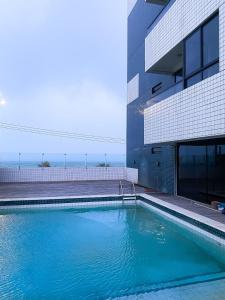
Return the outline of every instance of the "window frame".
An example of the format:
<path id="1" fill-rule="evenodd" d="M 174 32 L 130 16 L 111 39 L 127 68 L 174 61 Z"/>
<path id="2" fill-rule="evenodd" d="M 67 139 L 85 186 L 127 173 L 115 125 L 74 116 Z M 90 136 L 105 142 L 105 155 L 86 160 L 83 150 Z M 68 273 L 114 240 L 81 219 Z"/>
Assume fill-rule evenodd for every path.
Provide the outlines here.
<path id="1" fill-rule="evenodd" d="M 198 27 L 185 38 L 183 42 L 184 59 L 184 61 L 183 68 L 185 72 L 184 73 L 185 77 L 183 78 L 192 77 L 192 75 L 199 71 L 199 70 L 202 66 L 202 32 L 201 27 Z M 197 68 L 193 71 L 187 74 L 186 62 L 187 55 L 185 54 L 187 53 L 186 48 L 186 44 L 189 39 L 197 33 L 199 33 L 200 42 L 199 40 L 200 46 L 200 68 Z"/>
<path id="2" fill-rule="evenodd" d="M 219 38 L 219 13 L 217 10 L 217 13 L 213 14 L 214 15 L 209 18 L 211 19 L 209 19 L 205 22 L 204 23 L 201 27 L 202 35 L 201 39 L 202 45 L 202 66 L 206 68 L 209 65 L 218 60 L 219 60 L 219 41 L 220 43 Z M 204 42 L 207 41 L 204 38 L 204 29 L 213 19 L 217 18 L 218 16 L 218 58 L 217 58 L 213 60 L 210 61 L 212 62 L 206 63 L 204 62 L 205 58 L 204 48 L 205 46 Z"/>
<path id="3" fill-rule="evenodd" d="M 183 49 L 184 53 L 183 58 L 183 71 L 184 85 L 184 89 L 189 87 L 187 85 L 188 80 L 199 73 L 201 74 L 201 80 L 198 82 L 200 82 L 205 79 L 203 74 L 205 70 L 214 65 L 219 63 L 219 57 L 209 63 L 205 65 L 204 64 L 204 41 L 203 34 L 204 36 L 203 30 L 204 26 L 208 24 L 211 21 L 218 16 L 219 18 L 219 12 L 218 10 L 212 15 L 204 22 L 199 26 L 192 32 L 183 40 Z M 196 31 L 200 31 L 200 44 L 201 50 L 200 48 L 201 56 L 200 60 L 201 62 L 201 67 L 198 69 L 186 75 L 186 43 L 187 39 L 191 37 Z"/>
<path id="4" fill-rule="evenodd" d="M 151 98 L 149 99 L 154 99 L 154 97 L 158 97 L 165 92 L 177 86 L 182 85 L 182 90 L 189 88 L 187 85 L 188 80 L 199 73 L 201 77 L 200 81 L 195 83 L 192 85 L 190 87 L 220 72 L 220 52 L 218 58 L 205 65 L 204 64 L 204 55 L 203 34 L 203 29 L 205 25 L 206 25 L 212 20 L 216 17 L 218 17 L 219 22 L 220 18 L 219 10 L 217 10 L 210 16 L 200 25 L 182 40 L 183 54 L 182 78 L 176 82 L 176 75 L 180 70 L 180 69 L 173 73 L 174 78 L 174 82 L 172 85 L 165 89 L 164 90 L 162 85 L 160 89 L 159 89 L 153 93 L 153 90 L 157 85 L 152 88 L 151 91 Z M 197 70 L 191 73 L 186 76 L 186 50 L 185 43 L 188 38 L 190 38 L 197 30 L 200 30 L 200 36 L 201 58 L 201 67 Z M 218 72 L 212 75 L 206 77 L 204 76 L 204 72 L 208 69 L 213 66 L 216 66 L 218 63 Z M 162 99 L 156 101 L 158 102 L 162 101 L 167 98 Z M 219 39 L 219 45 L 217 46 L 220 46 L 220 41 Z M 219 25 L 219 31 L 220 29 L 220 23 Z M 173 93 L 176 94 L 177 92 Z"/>

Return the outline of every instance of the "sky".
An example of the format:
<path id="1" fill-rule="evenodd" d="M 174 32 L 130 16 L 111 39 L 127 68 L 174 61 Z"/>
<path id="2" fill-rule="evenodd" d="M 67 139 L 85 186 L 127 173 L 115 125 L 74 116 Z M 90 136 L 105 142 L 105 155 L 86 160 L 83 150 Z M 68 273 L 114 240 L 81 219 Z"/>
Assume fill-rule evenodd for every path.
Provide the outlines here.
<path id="1" fill-rule="evenodd" d="M 4 122 L 35 127 L 103 136 L 125 138 L 126 116 L 126 31 L 127 8 L 125 0 L 97 0 L 91 1 L 71 0 L 0 0 L 0 98 L 6 99 L 6 104 L 0 107 L 0 122 Z M 1 152 L 54 153 L 125 153 L 125 145 L 115 144 L 107 144 L 77 140 L 73 140 L 56 137 L 43 136 L 0 129 Z"/>

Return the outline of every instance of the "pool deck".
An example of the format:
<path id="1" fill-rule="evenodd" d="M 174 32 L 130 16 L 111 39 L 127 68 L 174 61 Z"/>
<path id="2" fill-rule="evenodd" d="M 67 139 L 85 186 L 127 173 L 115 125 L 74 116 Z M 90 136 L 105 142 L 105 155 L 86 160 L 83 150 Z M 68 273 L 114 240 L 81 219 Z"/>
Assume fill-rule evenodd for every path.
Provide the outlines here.
<path id="1" fill-rule="evenodd" d="M 105 180 L 103 181 L 86 181 L 64 182 L 42 183 L 0 183 L 0 199 L 30 198 L 47 197 L 68 197 L 75 196 L 108 195 L 119 194 L 119 188 L 120 180 Z M 124 193 L 129 194 L 133 192 L 131 183 L 127 181 L 121 180 L 124 187 Z M 145 188 L 138 186 L 136 188 L 136 193 L 143 193 Z"/>
<path id="2" fill-rule="evenodd" d="M 225 227 L 225 215 L 214 209 L 213 209 L 208 205 L 182 197 L 178 196 L 173 196 L 166 194 L 154 192 L 151 192 L 147 194 L 150 195 L 169 204 L 171 204 L 177 206 L 181 208 L 200 215 L 218 222 L 224 224 Z"/>
<path id="3" fill-rule="evenodd" d="M 111 180 L 109 181 L 90 181 L 68 182 L 40 183 L 8 183 L 10 184 L 2 183 L 0 185 L 0 200 L 13 199 L 39 198 L 50 197 L 64 197 L 102 195 L 119 195 L 119 180 Z M 146 189 L 140 186 L 136 185 L 136 194 L 146 194 L 170 204 L 205 217 L 225 225 L 225 215 L 223 215 L 209 206 L 189 199 L 177 196 L 173 196 L 157 192 L 150 189 Z M 123 180 L 124 192 L 126 194 L 132 194 L 132 187 L 131 183 Z"/>

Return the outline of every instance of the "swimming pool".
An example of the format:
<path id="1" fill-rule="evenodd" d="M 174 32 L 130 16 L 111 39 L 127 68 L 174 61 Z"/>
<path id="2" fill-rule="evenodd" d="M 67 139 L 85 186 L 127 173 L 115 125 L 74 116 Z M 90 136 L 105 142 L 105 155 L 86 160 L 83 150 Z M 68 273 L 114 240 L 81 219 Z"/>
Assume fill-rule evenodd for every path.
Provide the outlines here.
<path id="1" fill-rule="evenodd" d="M 0 299 L 105 299 L 156 291 L 164 289 L 196 283 L 213 281 L 225 278 L 225 267 L 224 248 L 185 228 L 180 226 L 157 213 L 140 206 L 110 206 L 94 208 L 28 209 L 11 209 L 0 212 Z"/>

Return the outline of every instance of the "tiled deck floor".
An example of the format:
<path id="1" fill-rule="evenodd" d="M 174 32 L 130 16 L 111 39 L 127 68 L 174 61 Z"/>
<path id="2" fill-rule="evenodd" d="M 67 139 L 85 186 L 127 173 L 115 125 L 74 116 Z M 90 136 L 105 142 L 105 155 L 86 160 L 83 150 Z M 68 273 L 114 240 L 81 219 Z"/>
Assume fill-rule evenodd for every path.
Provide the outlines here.
<path id="1" fill-rule="evenodd" d="M 177 196 L 173 196 L 165 194 L 159 193 L 151 193 L 151 192 L 147 194 L 150 195 L 171 204 L 176 205 L 180 207 L 198 214 L 224 224 L 225 224 L 225 215 L 213 209 L 208 205 L 195 201 L 185 198 Z"/>
<path id="2" fill-rule="evenodd" d="M 110 181 L 90 181 L 68 182 L 46 183 L 22 183 L 0 184 L 0 199 L 13 198 L 21 198 L 44 197 L 77 196 L 94 195 L 106 195 L 119 194 L 119 182 L 121 181 L 115 180 Z M 132 193 L 132 188 L 131 183 L 126 181 L 122 181 L 124 188 L 124 192 L 129 194 Z M 138 193 L 144 193 L 144 188 L 138 186 L 135 191 Z"/>
<path id="3" fill-rule="evenodd" d="M 26 198 L 45 197 L 77 196 L 102 195 L 106 195 L 119 194 L 119 180 L 113 180 L 111 181 L 93 181 L 71 182 L 43 183 L 34 183 L 4 184 L 0 184 L 0 199 Z M 149 190 L 147 190 L 147 194 L 160 199 L 167 202 L 178 206 L 188 210 L 199 214 L 225 224 L 225 216 L 218 212 L 206 206 L 191 200 L 176 196 L 172 196 L 165 194 L 159 193 Z M 122 181 L 124 186 L 124 193 L 132 194 L 132 188 L 131 183 L 126 181 Z M 143 187 L 136 186 L 136 193 L 145 193 L 146 191 Z"/>

